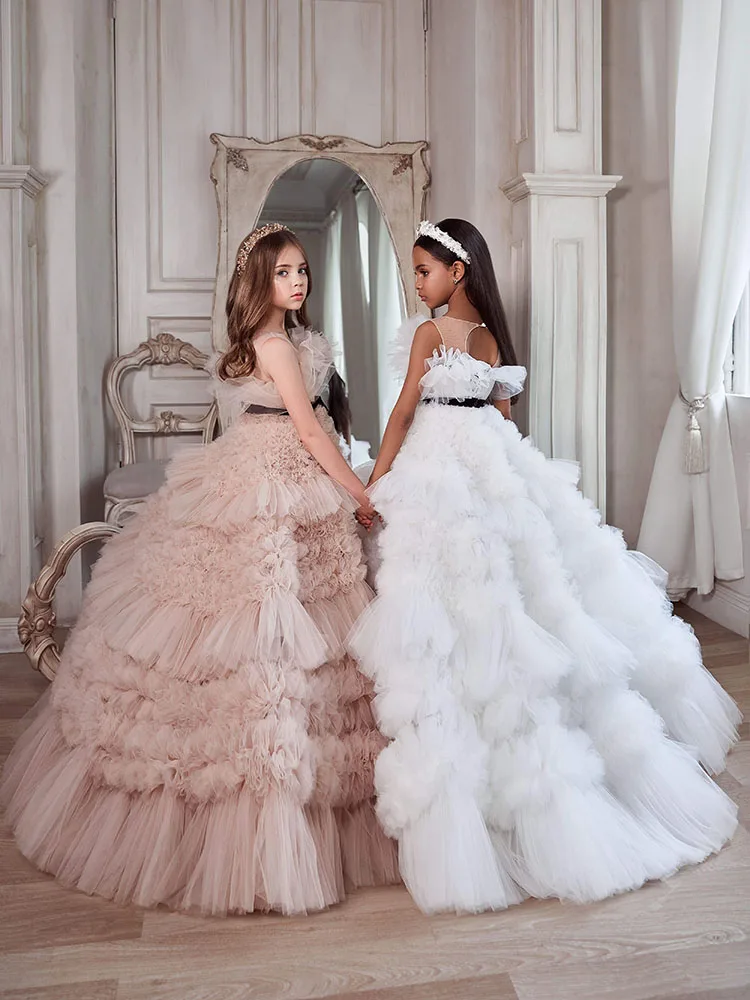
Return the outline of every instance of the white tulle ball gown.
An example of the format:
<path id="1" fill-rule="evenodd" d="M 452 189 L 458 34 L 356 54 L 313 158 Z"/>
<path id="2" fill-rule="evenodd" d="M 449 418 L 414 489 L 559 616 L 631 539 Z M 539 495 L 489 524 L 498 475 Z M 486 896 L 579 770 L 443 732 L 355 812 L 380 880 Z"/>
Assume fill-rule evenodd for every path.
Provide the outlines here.
<path id="1" fill-rule="evenodd" d="M 2 798 L 20 850 L 37 865 L 70 886 L 116 900 L 220 914 L 272 909 L 297 914 L 339 902 L 349 887 L 398 881 L 395 850 L 376 820 L 373 804 L 373 762 L 385 743 L 372 718 L 368 683 L 344 649 L 345 636 L 371 596 L 349 495 L 333 482 L 304 448 L 275 386 L 252 377 L 216 385 L 225 433 L 211 445 L 184 452 L 171 462 L 166 484 L 105 548 L 94 570 L 80 618 L 65 647 L 57 677 L 10 756 L 3 775 Z M 331 371 L 331 350 L 321 335 L 299 332 L 293 337 L 311 401 L 321 392 Z M 318 406 L 317 417 L 334 440 L 338 440 L 327 412 Z"/>
<path id="2" fill-rule="evenodd" d="M 377 759 L 375 777 L 380 821 L 399 844 L 401 875 L 418 905 L 425 911 L 500 909 L 529 896 L 588 902 L 628 890 L 704 859 L 731 839 L 736 823 L 736 807 L 708 775 L 721 771 L 740 716 L 734 703 L 705 669 L 693 630 L 672 614 L 658 567 L 627 549 L 618 530 L 601 525 L 598 511 L 577 491 L 575 466 L 548 460 L 494 406 L 481 403 L 519 391 L 524 370 L 490 367 L 464 352 L 455 325 L 441 321 L 445 345 L 429 363 L 415 420 L 391 469 L 372 489 L 372 500 L 386 523 L 378 541 L 377 596 L 364 612 L 348 641 L 375 683 L 375 718 L 390 742 Z"/>

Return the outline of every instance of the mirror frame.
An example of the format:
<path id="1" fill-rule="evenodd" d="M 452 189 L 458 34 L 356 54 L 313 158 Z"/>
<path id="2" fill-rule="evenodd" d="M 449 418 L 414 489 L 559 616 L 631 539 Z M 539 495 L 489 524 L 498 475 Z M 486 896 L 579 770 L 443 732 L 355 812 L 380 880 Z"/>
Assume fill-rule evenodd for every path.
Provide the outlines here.
<path id="1" fill-rule="evenodd" d="M 216 149 L 211 168 L 211 179 L 215 186 L 219 219 L 217 267 L 212 316 L 212 343 L 215 350 L 223 350 L 226 345 L 226 296 L 239 242 L 255 227 L 273 183 L 290 168 L 301 161 L 322 157 L 344 163 L 359 175 L 369 188 L 383 216 L 392 240 L 408 316 L 418 311 L 412 271 L 411 253 L 417 227 L 426 214 L 430 177 L 426 156 L 429 146 L 428 142 L 396 142 L 377 147 L 347 137 L 299 135 L 271 142 L 263 142 L 257 139 L 212 133 L 210 138 Z"/>

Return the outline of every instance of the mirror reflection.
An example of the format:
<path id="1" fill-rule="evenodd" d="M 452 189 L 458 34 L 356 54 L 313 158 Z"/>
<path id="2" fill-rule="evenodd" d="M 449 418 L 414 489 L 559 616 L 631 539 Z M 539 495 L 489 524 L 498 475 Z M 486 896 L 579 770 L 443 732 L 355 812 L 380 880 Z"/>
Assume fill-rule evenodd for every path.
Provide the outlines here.
<path id="1" fill-rule="evenodd" d="M 340 161 L 317 157 L 296 164 L 277 179 L 268 193 L 257 225 L 277 220 L 295 230 L 307 252 L 312 278 L 312 289 L 307 308 L 312 324 L 325 333 L 332 344 L 338 370 L 347 383 L 352 413 L 352 464 L 356 466 L 376 452 L 389 415 L 400 389 L 400 381 L 391 371 L 388 348 L 406 312 L 396 257 L 387 225 L 369 188 L 359 175 Z"/>

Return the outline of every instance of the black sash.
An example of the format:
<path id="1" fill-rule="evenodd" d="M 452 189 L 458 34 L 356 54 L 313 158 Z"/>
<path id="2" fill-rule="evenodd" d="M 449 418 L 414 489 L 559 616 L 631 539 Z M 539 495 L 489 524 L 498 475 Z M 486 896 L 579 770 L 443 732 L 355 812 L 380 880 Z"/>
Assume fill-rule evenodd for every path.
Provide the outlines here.
<path id="1" fill-rule="evenodd" d="M 475 408 L 481 408 L 492 404 L 491 399 L 487 398 L 483 399 L 479 398 L 441 398 L 427 397 L 422 400 L 423 403 Z"/>
<path id="2" fill-rule="evenodd" d="M 288 410 L 283 408 L 266 407 L 258 404 L 251 404 L 245 408 L 244 412 L 253 415 L 264 415 L 289 416 Z M 314 409 L 321 406 L 329 412 L 322 398 L 319 395 L 312 403 Z"/>

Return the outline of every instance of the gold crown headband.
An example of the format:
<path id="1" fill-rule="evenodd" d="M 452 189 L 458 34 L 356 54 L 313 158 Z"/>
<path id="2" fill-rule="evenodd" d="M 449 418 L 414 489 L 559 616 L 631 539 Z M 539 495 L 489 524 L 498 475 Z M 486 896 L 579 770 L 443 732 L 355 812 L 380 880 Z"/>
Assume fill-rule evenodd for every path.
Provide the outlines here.
<path id="1" fill-rule="evenodd" d="M 249 255 L 259 241 L 272 233 L 284 231 L 290 232 L 289 228 L 279 223 L 270 223 L 252 231 L 241 243 L 237 253 L 236 266 L 237 273 L 242 273 L 246 267 Z"/>

